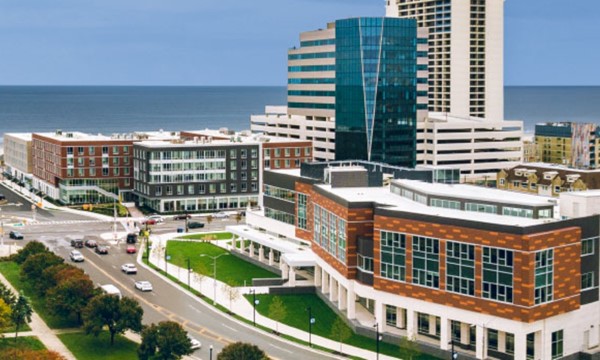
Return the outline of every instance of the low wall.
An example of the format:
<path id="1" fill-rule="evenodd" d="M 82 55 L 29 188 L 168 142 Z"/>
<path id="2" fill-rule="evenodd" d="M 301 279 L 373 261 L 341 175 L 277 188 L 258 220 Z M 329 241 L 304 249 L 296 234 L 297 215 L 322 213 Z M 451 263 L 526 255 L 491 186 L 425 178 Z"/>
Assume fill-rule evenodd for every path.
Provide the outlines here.
<path id="1" fill-rule="evenodd" d="M 256 259 L 245 255 L 234 249 L 230 250 L 230 254 L 239 258 L 245 261 L 249 262 L 266 270 L 276 273 L 277 275 L 281 276 L 282 273 L 281 269 L 274 267 L 259 261 Z"/>
<path id="2" fill-rule="evenodd" d="M 269 287 L 269 295 L 290 295 L 309 294 L 313 294 L 316 292 L 316 288 L 313 286 L 305 286 L 289 287 L 285 287 Z"/>

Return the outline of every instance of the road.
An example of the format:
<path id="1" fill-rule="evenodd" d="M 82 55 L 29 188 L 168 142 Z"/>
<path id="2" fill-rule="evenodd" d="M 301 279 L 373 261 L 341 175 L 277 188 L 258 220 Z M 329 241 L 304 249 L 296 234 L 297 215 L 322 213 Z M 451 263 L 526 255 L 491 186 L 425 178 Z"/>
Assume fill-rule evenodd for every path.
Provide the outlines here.
<path id="1" fill-rule="evenodd" d="M 333 359 L 333 358 L 284 341 L 253 329 L 249 326 L 233 321 L 228 315 L 213 311 L 211 307 L 200 300 L 188 295 L 177 287 L 139 265 L 137 275 L 126 275 L 120 271 L 121 264 L 134 263 L 137 255 L 125 253 L 125 244 L 109 245 L 109 255 L 98 255 L 88 248 L 81 249 L 86 261 L 75 264 L 84 269 L 95 283 L 102 284 L 112 283 L 122 291 L 123 295 L 133 297 L 139 301 L 144 310 L 144 320 L 146 324 L 167 320 L 175 321 L 181 324 L 196 338 L 202 343 L 202 348 L 197 350 L 193 355 L 196 359 L 209 359 L 209 345 L 214 346 L 215 356 L 228 343 L 239 341 L 249 342 L 257 345 L 275 359 L 303 360 L 310 359 Z M 68 261 L 71 248 L 69 238 L 73 237 L 94 239 L 101 243 L 106 243 L 100 237 L 101 233 L 111 232 L 112 222 L 93 220 L 81 224 L 82 219 L 74 219 L 72 214 L 66 214 L 62 212 L 53 212 L 52 217 L 44 217 L 48 223 L 31 224 L 19 229 L 24 234 L 27 242 L 34 239 L 41 241 Z M 183 227 L 185 222 L 168 220 L 166 222 L 152 227 L 153 233 L 173 232 L 176 228 Z M 235 219 L 224 220 L 216 219 L 202 231 L 212 231 L 223 230 L 226 225 L 235 224 Z M 149 280 L 155 289 L 151 292 L 142 293 L 134 289 L 135 280 Z"/>

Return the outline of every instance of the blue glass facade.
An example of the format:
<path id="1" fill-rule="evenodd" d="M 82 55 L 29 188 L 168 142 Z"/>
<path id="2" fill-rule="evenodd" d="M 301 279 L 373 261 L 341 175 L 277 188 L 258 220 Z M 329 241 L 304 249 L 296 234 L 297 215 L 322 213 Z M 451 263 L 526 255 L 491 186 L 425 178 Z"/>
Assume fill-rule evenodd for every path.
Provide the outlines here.
<path id="1" fill-rule="evenodd" d="M 336 129 L 335 148 L 336 160 L 356 159 L 388 163 L 394 165 L 414 167 L 416 163 L 417 77 L 417 28 L 415 20 L 394 18 L 355 18 L 336 21 L 336 103 L 335 107 Z"/>

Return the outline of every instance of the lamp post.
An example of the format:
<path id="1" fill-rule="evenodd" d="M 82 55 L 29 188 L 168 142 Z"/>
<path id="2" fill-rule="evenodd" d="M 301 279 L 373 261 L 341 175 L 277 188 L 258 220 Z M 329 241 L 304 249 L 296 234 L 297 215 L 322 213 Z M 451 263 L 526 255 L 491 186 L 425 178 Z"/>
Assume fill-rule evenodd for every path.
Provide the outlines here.
<path id="1" fill-rule="evenodd" d="M 315 318 L 312 317 L 312 310 L 310 306 L 305 309 L 308 311 L 309 327 L 309 347 L 312 347 L 312 343 L 311 339 L 312 335 L 312 324 L 316 323 L 315 322 Z"/>
<path id="2" fill-rule="evenodd" d="M 376 359 L 379 360 L 380 344 L 380 337 L 379 328 L 379 324 L 376 322 L 374 326 L 376 329 Z"/>
<path id="3" fill-rule="evenodd" d="M 213 305 L 215 305 L 216 301 L 216 286 L 217 288 L 216 279 L 216 260 L 220 257 L 225 255 L 229 255 L 228 253 L 224 253 L 217 256 L 212 256 L 205 254 L 200 254 L 201 257 L 208 257 L 212 259 L 213 261 L 213 272 L 214 286 L 213 284 L 214 290 L 213 301 Z"/>
<path id="4" fill-rule="evenodd" d="M 261 302 L 257 299 L 256 298 L 256 291 L 255 289 L 251 289 L 250 292 L 253 296 L 253 325 L 256 326 L 256 320 L 255 322 L 256 312 L 256 306 Z"/>
<path id="5" fill-rule="evenodd" d="M 450 343 L 448 344 L 451 344 L 451 358 L 454 360 L 458 358 L 458 354 L 454 349 L 454 339 L 451 339 Z"/>
<path id="6" fill-rule="evenodd" d="M 213 347 L 212 343 L 209 348 L 209 359 L 212 360 Z"/>

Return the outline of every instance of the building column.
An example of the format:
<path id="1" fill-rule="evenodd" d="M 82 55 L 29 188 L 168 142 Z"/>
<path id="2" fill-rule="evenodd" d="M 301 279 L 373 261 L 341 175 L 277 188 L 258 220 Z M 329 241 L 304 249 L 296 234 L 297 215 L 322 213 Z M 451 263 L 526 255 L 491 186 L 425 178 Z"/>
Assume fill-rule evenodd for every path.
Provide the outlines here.
<path id="1" fill-rule="evenodd" d="M 514 359 L 526 359 L 527 357 L 527 334 L 523 333 L 515 333 L 514 336 L 515 344 Z"/>
<path id="2" fill-rule="evenodd" d="M 337 297 L 337 281 L 332 277 L 330 277 L 329 288 L 330 288 L 329 293 L 329 300 L 332 302 L 334 302 L 338 300 Z"/>
<path id="3" fill-rule="evenodd" d="M 353 289 L 349 288 L 347 291 L 347 318 L 350 319 L 355 319 L 356 317 L 356 298 Z"/>
<path id="4" fill-rule="evenodd" d="M 436 335 L 436 316 L 434 315 L 429 314 L 428 317 L 429 317 L 428 332 L 431 335 Z"/>
<path id="5" fill-rule="evenodd" d="M 498 331 L 498 351 L 503 353 L 506 352 L 506 332 L 502 331 Z"/>
<path id="6" fill-rule="evenodd" d="M 251 242 L 249 248 L 249 256 L 250 258 L 254 258 L 254 251 L 255 247 L 254 242 Z"/>
<path id="7" fill-rule="evenodd" d="M 294 287 L 296 284 L 296 274 L 295 270 L 293 266 L 289 266 L 289 277 L 288 284 L 290 287 Z"/>
<path id="8" fill-rule="evenodd" d="M 485 341 L 486 343 L 485 329 L 484 327 L 480 325 L 476 325 L 476 358 L 479 359 L 484 359 L 487 357 L 486 350 Z"/>
<path id="9" fill-rule="evenodd" d="M 377 300 L 372 300 L 370 301 L 374 301 L 374 314 L 376 323 L 379 324 L 379 329 L 380 333 L 386 332 L 385 331 L 386 316 L 385 309 L 385 305 L 381 301 L 376 299 Z"/>
<path id="10" fill-rule="evenodd" d="M 280 263 L 280 267 L 282 275 L 282 279 L 288 279 L 289 273 L 288 265 L 286 263 L 282 262 Z"/>
<path id="11" fill-rule="evenodd" d="M 535 349 L 534 353 L 535 353 L 534 359 L 540 359 L 551 358 L 551 332 L 546 332 L 550 335 L 547 336 L 545 332 L 537 331 L 535 334 Z"/>
<path id="12" fill-rule="evenodd" d="M 403 308 L 397 307 L 396 310 L 397 315 L 396 324 L 397 327 L 402 329 L 406 328 L 406 316 L 405 312 Z"/>
<path id="13" fill-rule="evenodd" d="M 258 259 L 260 262 L 264 262 L 264 247 L 261 245 L 259 245 L 259 252 Z"/>
<path id="14" fill-rule="evenodd" d="M 269 251 L 269 256 L 268 263 L 269 261 L 269 266 L 273 266 L 274 264 L 274 252 L 272 248 Z"/>
<path id="15" fill-rule="evenodd" d="M 314 284 L 317 288 L 321 286 L 322 282 L 322 269 L 320 266 L 316 265 L 315 264 L 314 271 Z"/>
<path id="16" fill-rule="evenodd" d="M 322 271 L 322 278 L 321 291 L 323 294 L 327 294 L 329 291 L 329 285 L 328 281 L 329 279 L 329 275 L 324 271 Z"/>
<path id="17" fill-rule="evenodd" d="M 448 318 L 442 317 L 440 319 L 440 348 L 443 350 L 450 350 L 451 346 L 450 344 L 452 337 L 451 330 L 450 321 Z"/>
<path id="18" fill-rule="evenodd" d="M 345 288 L 343 287 L 341 283 L 338 282 L 338 291 L 337 289 L 338 295 L 338 309 L 341 310 L 345 310 L 346 308 L 346 303 L 347 297 Z"/>
<path id="19" fill-rule="evenodd" d="M 407 309 L 406 316 L 406 326 L 407 336 L 409 340 L 413 340 L 417 338 L 418 331 L 417 324 L 417 319 L 416 312 L 410 309 Z"/>
<path id="20" fill-rule="evenodd" d="M 470 324 L 461 322 L 460 327 L 460 343 L 464 345 L 469 345 L 470 343 Z"/>

